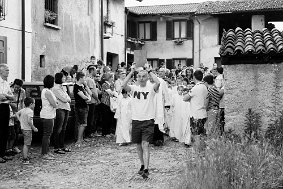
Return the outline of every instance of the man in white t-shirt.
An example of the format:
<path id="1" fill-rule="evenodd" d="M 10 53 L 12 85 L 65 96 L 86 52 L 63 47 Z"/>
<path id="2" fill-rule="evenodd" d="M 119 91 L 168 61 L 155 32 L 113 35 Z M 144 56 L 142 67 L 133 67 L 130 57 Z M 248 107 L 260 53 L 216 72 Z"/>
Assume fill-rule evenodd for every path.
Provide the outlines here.
<path id="1" fill-rule="evenodd" d="M 191 115 L 190 116 L 191 132 L 197 146 L 200 150 L 201 144 L 199 143 L 203 142 L 203 138 L 206 134 L 206 132 L 204 126 L 207 119 L 207 113 L 206 109 L 207 105 L 207 98 L 208 92 L 207 88 L 203 82 L 202 83 L 203 75 L 203 74 L 201 70 L 196 70 L 193 75 L 194 80 L 196 84 L 187 95 L 184 96 L 184 101 L 190 101 L 190 110 Z"/>
<path id="2" fill-rule="evenodd" d="M 147 68 L 147 70 L 142 70 L 138 72 L 137 77 L 138 85 L 127 85 L 133 74 L 136 68 L 132 67 L 131 71 L 124 80 L 122 84 L 122 88 L 129 92 L 132 91 L 131 113 L 132 111 L 132 142 L 137 144 L 137 149 L 139 158 L 141 163 L 141 167 L 138 173 L 145 179 L 148 178 L 149 173 L 148 170 L 150 154 L 149 153 L 149 143 L 152 142 L 154 133 L 154 120 L 155 116 L 154 97 L 159 88 L 160 84 L 159 80 L 154 73 L 152 73 L 150 68 Z M 147 82 L 149 78 L 148 74 L 153 78 L 154 84 Z"/>

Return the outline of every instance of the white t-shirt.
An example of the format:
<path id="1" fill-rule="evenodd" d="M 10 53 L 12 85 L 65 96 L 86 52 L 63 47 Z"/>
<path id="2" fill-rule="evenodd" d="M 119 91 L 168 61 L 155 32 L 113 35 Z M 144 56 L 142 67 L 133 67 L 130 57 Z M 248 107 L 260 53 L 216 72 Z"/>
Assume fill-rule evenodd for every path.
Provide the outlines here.
<path id="1" fill-rule="evenodd" d="M 132 120 L 136 120 L 141 121 L 153 119 L 155 118 L 154 97 L 156 93 L 154 90 L 154 85 L 152 84 L 147 83 L 145 87 L 141 87 L 136 85 L 130 85 L 131 90 L 132 94 L 131 111 L 132 109 Z"/>
<path id="2" fill-rule="evenodd" d="M 206 105 L 206 101 L 208 93 L 207 87 L 202 83 L 198 83 L 190 90 L 192 91 L 188 94 L 191 96 L 190 104 L 191 112 L 191 117 L 192 117 L 196 119 L 202 119 L 207 117 Z"/>
<path id="3" fill-rule="evenodd" d="M 29 108 L 25 108 L 19 111 L 19 115 L 20 119 L 19 119 L 22 131 L 23 130 L 32 130 L 31 126 L 28 123 L 30 119 L 32 119 L 33 115 L 33 110 Z M 30 121 L 34 122 L 33 121 L 33 120 Z"/>

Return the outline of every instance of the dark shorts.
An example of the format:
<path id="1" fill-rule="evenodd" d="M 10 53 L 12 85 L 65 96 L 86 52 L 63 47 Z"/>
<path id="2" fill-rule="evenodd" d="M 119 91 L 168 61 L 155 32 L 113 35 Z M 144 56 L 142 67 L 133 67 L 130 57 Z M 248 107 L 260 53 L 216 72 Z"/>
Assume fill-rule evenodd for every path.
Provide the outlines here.
<path id="1" fill-rule="evenodd" d="M 206 135 L 205 125 L 207 118 L 199 119 L 194 119 L 192 116 L 190 119 L 191 129 L 192 136 L 193 135 Z"/>
<path id="2" fill-rule="evenodd" d="M 75 108 L 75 111 L 76 119 L 79 125 L 86 126 L 87 126 L 87 120 L 88 112 L 88 108 Z"/>
<path id="3" fill-rule="evenodd" d="M 153 140 L 154 132 L 154 121 L 152 118 L 151 120 L 147 120 L 143 121 L 133 120 L 132 123 L 132 142 L 135 143 L 139 144 L 143 141 L 149 142 L 150 144 Z"/>
<path id="4" fill-rule="evenodd" d="M 26 145 L 30 146 L 32 141 L 32 131 L 30 130 L 22 130 L 23 135 L 24 139 L 24 145 Z"/>

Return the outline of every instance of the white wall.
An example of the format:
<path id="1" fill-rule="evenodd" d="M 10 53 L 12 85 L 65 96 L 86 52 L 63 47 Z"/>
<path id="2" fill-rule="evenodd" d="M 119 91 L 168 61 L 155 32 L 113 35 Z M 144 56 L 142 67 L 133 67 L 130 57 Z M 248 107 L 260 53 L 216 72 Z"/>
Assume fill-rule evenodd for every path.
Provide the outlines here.
<path id="1" fill-rule="evenodd" d="M 0 36 L 7 36 L 7 63 L 10 69 L 10 74 L 8 80 L 9 82 L 14 80 L 16 78 L 21 78 L 21 62 L 22 42 L 21 35 L 22 19 L 21 17 L 22 13 L 21 9 L 22 5 L 21 6 L 21 1 L 17 0 L 7 0 L 6 2 L 7 14 L 4 21 L 0 21 Z M 31 0 L 26 0 L 25 10 L 26 12 L 26 39 L 25 37 L 26 43 L 26 54 L 26 58 L 25 60 L 26 64 L 25 68 L 26 70 L 25 74 L 26 76 L 25 81 L 30 81 L 31 79 L 31 35 L 32 31 L 31 26 Z"/>
<path id="2" fill-rule="evenodd" d="M 194 44 L 194 66 L 197 67 L 202 63 L 205 67 L 212 68 L 213 66 L 214 61 L 214 57 L 220 57 L 219 55 L 219 51 L 220 45 L 218 44 L 219 38 L 219 25 L 218 18 L 213 17 L 209 16 L 197 16 L 194 21 L 195 25 L 194 32 L 194 39 L 195 43 Z"/>

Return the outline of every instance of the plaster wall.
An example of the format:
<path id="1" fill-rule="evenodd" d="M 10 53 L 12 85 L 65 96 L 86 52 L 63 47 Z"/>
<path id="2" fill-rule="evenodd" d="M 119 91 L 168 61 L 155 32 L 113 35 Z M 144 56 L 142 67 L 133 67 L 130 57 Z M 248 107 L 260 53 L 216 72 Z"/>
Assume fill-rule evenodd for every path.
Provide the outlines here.
<path id="1" fill-rule="evenodd" d="M 21 66 L 22 64 L 22 30 L 22 6 L 21 1 L 17 0 L 10 0 L 6 1 L 6 5 L 7 11 L 6 9 L 7 16 L 6 14 L 5 20 L 0 21 L 0 36 L 4 36 L 7 37 L 7 63 L 10 69 L 8 81 L 10 82 L 17 78 L 22 78 L 21 72 L 22 68 Z M 25 43 L 26 41 L 25 50 L 25 81 L 31 81 L 31 64 L 32 44 L 31 42 L 32 38 L 31 17 L 31 0 L 26 0 L 25 9 L 26 26 L 25 31 Z"/>
<path id="2" fill-rule="evenodd" d="M 219 23 L 218 18 L 217 18 L 210 16 L 196 16 L 194 21 L 195 25 L 194 32 L 194 58 L 195 56 L 194 62 L 194 66 L 199 68 L 200 64 L 202 64 L 206 67 L 211 68 L 213 67 L 213 63 L 215 62 L 214 58 L 216 57 L 220 57 L 219 54 L 219 47 L 220 49 L 219 40 Z"/>
<path id="3" fill-rule="evenodd" d="M 279 111 L 283 109 L 283 63 L 278 64 L 247 64 L 231 65 L 225 66 L 224 72 L 225 80 L 225 94 L 224 98 L 225 106 L 225 115 L 226 129 L 230 128 L 234 130 L 238 133 L 243 133 L 244 124 L 245 120 L 245 115 L 249 108 L 258 113 L 260 113 L 262 120 L 262 124 L 264 131 L 268 126 L 268 124 L 273 122 L 275 118 L 279 115 Z"/>
<path id="4" fill-rule="evenodd" d="M 99 26 L 100 20 L 100 5 L 98 0 L 92 0 L 92 6 L 90 5 L 88 0 L 70 0 L 66 1 L 58 1 L 58 28 L 45 27 L 44 22 L 44 1 L 33 1 L 32 8 L 32 18 L 33 16 L 32 24 L 33 30 L 32 43 L 33 47 L 32 64 L 32 80 L 35 81 L 42 80 L 46 74 L 54 74 L 60 71 L 64 66 L 71 65 L 69 66 L 78 65 L 82 69 L 89 60 L 92 55 L 99 57 L 100 48 L 99 43 L 100 30 Z M 45 55 L 45 67 L 40 67 L 40 55 Z"/>
<path id="5" fill-rule="evenodd" d="M 263 15 L 252 15 L 252 31 L 257 30 L 262 30 L 265 26 L 265 16 Z"/>
<path id="6" fill-rule="evenodd" d="M 114 60 L 113 63 L 112 67 L 115 69 L 116 68 L 118 63 L 124 61 L 125 61 L 125 9 L 124 0 L 118 0 L 112 1 L 114 0 L 109 0 L 109 20 L 110 20 L 116 23 L 113 29 L 113 35 L 112 37 L 108 39 L 104 39 L 104 60 L 106 60 L 107 52 L 113 53 L 118 55 L 118 60 Z"/>
<path id="7" fill-rule="evenodd" d="M 192 47 L 193 49 L 193 41 L 191 40 L 185 40 L 183 44 L 181 45 L 177 45 L 171 40 L 166 40 L 166 16 L 165 18 L 161 18 L 158 16 L 149 16 L 151 17 L 147 17 L 135 18 L 135 21 L 139 22 L 140 21 L 157 21 L 157 40 L 155 41 L 145 41 L 145 44 L 143 45 L 141 50 L 143 50 L 147 51 L 147 58 L 172 59 L 173 58 L 193 58 Z M 169 18 L 172 19 L 186 19 L 189 18 L 185 16 L 173 17 L 173 16 Z"/>

